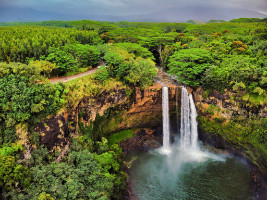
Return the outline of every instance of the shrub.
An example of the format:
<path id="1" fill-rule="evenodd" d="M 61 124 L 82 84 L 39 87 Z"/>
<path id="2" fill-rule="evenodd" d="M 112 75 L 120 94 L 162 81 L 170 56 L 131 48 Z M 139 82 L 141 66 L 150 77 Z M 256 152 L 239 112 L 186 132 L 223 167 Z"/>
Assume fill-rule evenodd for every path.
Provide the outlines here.
<path id="1" fill-rule="evenodd" d="M 103 66 L 99 66 L 97 72 L 94 76 L 95 79 L 98 80 L 103 84 L 109 79 L 109 72 L 107 66 L 101 65 Z"/>

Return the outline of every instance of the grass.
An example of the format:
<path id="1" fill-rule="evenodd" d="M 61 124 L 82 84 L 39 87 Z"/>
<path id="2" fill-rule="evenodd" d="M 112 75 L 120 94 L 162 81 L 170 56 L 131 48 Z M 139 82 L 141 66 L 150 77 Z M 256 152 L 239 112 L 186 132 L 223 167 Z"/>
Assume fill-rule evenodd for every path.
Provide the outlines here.
<path id="1" fill-rule="evenodd" d="M 108 145 L 111 146 L 114 144 L 117 144 L 124 140 L 128 139 L 129 138 L 133 137 L 134 133 L 134 130 L 133 129 L 129 129 L 127 130 L 123 130 L 113 134 L 112 135 L 108 137 Z"/>

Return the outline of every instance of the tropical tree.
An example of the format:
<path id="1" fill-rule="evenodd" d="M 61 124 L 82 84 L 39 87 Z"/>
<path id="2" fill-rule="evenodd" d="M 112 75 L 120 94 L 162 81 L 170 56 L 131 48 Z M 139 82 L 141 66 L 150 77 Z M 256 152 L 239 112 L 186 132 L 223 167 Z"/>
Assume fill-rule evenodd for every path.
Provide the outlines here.
<path id="1" fill-rule="evenodd" d="M 39 68 L 42 75 L 49 77 L 52 72 L 56 67 L 56 64 L 50 62 L 45 60 L 40 60 L 42 61 L 37 60 L 35 61 L 31 61 L 30 60 L 29 65 L 31 65 L 36 68 Z"/>
<path id="2" fill-rule="evenodd" d="M 200 83 L 201 77 L 206 69 L 210 66 L 213 59 L 212 58 L 208 50 L 194 48 L 192 49 L 185 49 L 175 52 L 170 58 L 168 66 L 169 68 L 169 73 L 170 73 L 176 76 L 178 81 L 185 84 L 192 86 L 196 86 L 200 85 Z"/>
<path id="3" fill-rule="evenodd" d="M 83 67 L 94 66 L 98 64 L 100 59 L 100 53 L 96 47 L 95 46 L 78 44 L 70 44 L 63 47 L 61 48 L 65 51 L 69 53 L 77 60 L 79 67 Z"/>
<path id="4" fill-rule="evenodd" d="M 73 55 L 65 51 L 58 48 L 51 47 L 49 50 L 49 54 L 46 58 L 46 60 L 56 64 L 56 70 L 59 75 L 65 74 L 65 73 L 69 71 L 73 71 L 78 68 L 78 62 Z"/>

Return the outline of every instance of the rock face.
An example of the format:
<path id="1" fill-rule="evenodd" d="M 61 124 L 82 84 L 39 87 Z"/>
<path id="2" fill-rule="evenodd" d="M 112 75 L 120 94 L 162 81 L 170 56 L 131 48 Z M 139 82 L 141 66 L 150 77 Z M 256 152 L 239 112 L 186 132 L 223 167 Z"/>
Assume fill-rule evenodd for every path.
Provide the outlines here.
<path id="1" fill-rule="evenodd" d="M 41 144 L 42 144 L 49 148 L 47 149 L 51 149 L 55 146 L 57 148 L 62 147 L 65 145 L 66 145 L 69 134 L 68 124 L 66 122 L 66 118 L 65 120 L 64 115 L 59 115 L 50 119 L 43 123 L 40 123 L 39 126 L 36 127 L 36 131 L 40 133 L 41 139 Z"/>
<path id="2" fill-rule="evenodd" d="M 107 92 L 108 91 L 103 91 L 99 96 L 92 98 L 88 98 L 82 99 L 76 108 L 70 107 L 56 116 L 54 116 L 41 123 L 36 127 L 36 131 L 40 133 L 41 137 L 41 143 L 47 146 L 50 150 L 55 149 L 60 151 L 70 138 L 77 135 L 79 131 L 79 127 L 91 127 L 92 134 L 96 137 L 108 136 L 110 133 L 124 129 L 135 128 L 151 128 L 156 130 L 157 134 L 161 134 L 162 126 L 162 84 L 157 83 L 152 86 L 145 89 L 135 88 L 132 94 L 128 95 L 126 89 L 119 89 Z M 181 112 L 176 109 L 180 104 L 180 94 L 181 89 L 175 85 L 168 84 L 169 90 L 169 94 L 170 116 L 175 115 L 176 116 Z M 175 125 L 173 132 L 177 130 L 177 126 Z M 173 125 L 176 124 L 177 120 L 173 120 Z"/>
<path id="3" fill-rule="evenodd" d="M 241 100 L 239 94 L 228 91 L 226 91 L 223 95 L 217 92 L 214 92 L 208 95 L 199 87 L 193 93 L 194 98 L 198 113 L 199 116 L 203 117 L 213 124 L 216 124 L 215 121 L 220 121 L 224 130 L 225 126 L 229 122 L 233 122 L 233 119 L 240 119 L 244 124 L 246 120 L 252 117 L 258 117 L 263 118 L 267 117 L 267 111 L 266 104 L 256 106 L 252 105 L 248 102 Z M 251 167 L 251 186 L 255 193 L 254 195 L 255 199 L 264 199 L 267 194 L 267 166 L 266 153 L 261 148 L 253 146 L 249 143 L 242 142 L 238 142 L 239 138 L 232 138 L 226 135 L 230 133 L 239 134 L 232 132 L 228 132 L 224 134 L 219 134 L 210 132 L 201 127 L 205 127 L 205 121 L 202 125 L 201 119 L 199 122 L 199 139 L 204 143 L 214 146 L 215 148 L 222 149 L 228 151 L 232 155 L 240 157 L 245 158 Z M 242 126 L 242 123 L 239 125 Z"/>
<path id="4" fill-rule="evenodd" d="M 159 148 L 161 145 L 162 139 L 159 137 L 157 137 L 154 135 L 155 131 L 151 129 L 139 129 L 141 130 L 137 130 L 137 132 L 134 137 L 128 139 L 121 142 L 120 145 L 124 154 L 126 155 L 128 153 L 134 151 L 146 152 L 153 149 Z"/>
<path id="5" fill-rule="evenodd" d="M 221 116 L 229 120 L 232 116 L 236 115 L 247 118 L 254 116 L 267 117 L 267 108 L 266 104 L 261 105 L 257 106 L 253 106 L 246 102 L 241 100 L 238 98 L 234 99 L 234 96 L 238 96 L 237 94 L 226 90 L 225 94 L 221 94 L 218 92 L 213 92 L 209 95 L 205 95 L 205 92 L 201 89 L 203 88 L 199 87 L 193 93 L 194 99 L 200 113 L 204 115 L 202 111 L 204 110 L 200 108 L 206 108 L 210 105 L 218 106 L 226 112 L 222 113 L 221 112 Z"/>
<path id="6" fill-rule="evenodd" d="M 230 91 L 226 91 L 224 95 L 217 92 L 214 92 L 206 96 L 205 93 L 200 87 L 193 92 L 194 98 L 198 113 L 198 115 L 205 118 L 210 122 L 214 124 L 220 124 L 222 128 L 227 130 L 227 126 L 228 122 L 232 123 L 235 119 L 239 126 L 244 126 L 248 119 L 250 119 L 254 117 L 263 118 L 267 117 L 266 106 L 265 104 L 259 105 L 251 105 L 250 103 L 240 99 L 240 94 L 234 93 Z M 225 146 L 231 146 L 237 150 L 241 153 L 246 154 L 245 150 L 249 153 L 248 158 L 254 162 L 256 162 L 264 168 L 266 169 L 265 171 L 267 172 L 267 164 L 266 159 L 262 158 L 266 154 L 258 152 L 258 149 L 253 146 L 249 143 L 243 141 L 245 137 L 238 138 L 239 134 L 238 133 L 230 135 L 234 132 L 232 132 L 230 128 L 227 132 L 220 132 L 225 134 L 219 135 L 215 133 L 215 135 L 210 135 L 210 133 L 203 131 L 201 122 L 199 125 L 200 133 L 200 139 L 211 142 L 213 141 L 214 145 Z M 221 136 L 225 139 L 230 139 L 226 142 L 229 144 L 220 145 L 222 141 Z M 240 129 L 232 129 L 238 132 Z M 239 133 L 243 133 L 241 129 Z"/>

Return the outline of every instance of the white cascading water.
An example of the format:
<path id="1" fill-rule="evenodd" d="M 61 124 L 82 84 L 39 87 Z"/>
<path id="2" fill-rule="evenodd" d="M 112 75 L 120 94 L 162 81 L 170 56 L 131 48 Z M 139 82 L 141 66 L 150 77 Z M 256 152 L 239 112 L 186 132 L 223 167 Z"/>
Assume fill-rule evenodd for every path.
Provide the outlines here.
<path id="1" fill-rule="evenodd" d="M 168 87 L 164 87 L 166 86 L 162 87 L 162 101 L 163 125 L 163 148 L 164 150 L 168 150 L 170 146 L 170 136 L 169 119 L 169 102 Z"/>
<path id="2" fill-rule="evenodd" d="M 197 150 L 198 148 L 198 144 L 197 119 L 196 121 L 197 114 L 195 105 L 193 99 L 192 94 L 188 95 L 187 89 L 184 87 L 182 88 L 181 103 L 181 123 L 180 134 L 181 132 L 180 139 L 180 145 L 181 149 L 186 149 Z"/>
<path id="3" fill-rule="evenodd" d="M 181 117 L 180 138 L 180 147 L 183 149 L 185 149 L 190 146 L 191 140 L 190 122 L 190 115 L 189 98 L 188 93 L 186 88 L 183 87 L 182 89 L 181 100 Z"/>
<path id="4" fill-rule="evenodd" d="M 191 147 L 193 150 L 197 150 L 198 148 L 198 131 L 197 127 L 198 129 L 197 116 L 197 112 L 194 102 L 192 94 L 189 95 L 190 107 L 190 112 L 191 128 Z"/>

